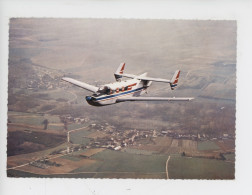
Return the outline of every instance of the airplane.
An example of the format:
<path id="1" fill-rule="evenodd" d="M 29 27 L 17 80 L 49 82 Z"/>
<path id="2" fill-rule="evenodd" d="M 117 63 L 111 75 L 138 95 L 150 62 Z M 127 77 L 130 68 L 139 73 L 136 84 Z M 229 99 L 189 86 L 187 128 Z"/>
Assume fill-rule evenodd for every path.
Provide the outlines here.
<path id="1" fill-rule="evenodd" d="M 149 88 L 153 81 L 156 82 L 160 82 L 169 83 L 172 91 L 177 87 L 180 71 L 181 70 L 176 70 L 171 80 L 156 78 L 147 77 L 147 72 L 140 75 L 126 74 L 124 73 L 125 63 L 121 63 L 120 65 L 114 74 L 116 82 L 108 84 L 103 85 L 99 87 L 94 86 L 74 79 L 73 78 L 63 77 L 62 80 L 70 83 L 87 90 L 94 93 L 93 94 L 85 98 L 88 104 L 95 106 L 103 106 L 129 101 L 189 101 L 195 98 L 190 97 L 178 98 L 172 97 L 140 97 L 142 94 L 147 92 L 146 90 Z M 130 78 L 127 80 L 122 80 L 123 77 Z"/>

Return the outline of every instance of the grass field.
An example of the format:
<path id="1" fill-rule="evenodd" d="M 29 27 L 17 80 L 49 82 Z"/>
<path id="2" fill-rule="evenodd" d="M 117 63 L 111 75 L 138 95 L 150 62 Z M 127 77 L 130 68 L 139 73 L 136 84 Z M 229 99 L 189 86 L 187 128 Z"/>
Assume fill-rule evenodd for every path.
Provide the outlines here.
<path id="1" fill-rule="evenodd" d="M 231 154 L 225 154 L 224 156 L 228 162 L 229 161 L 235 162 L 235 154 L 233 153 Z"/>
<path id="2" fill-rule="evenodd" d="M 203 142 L 198 142 L 198 150 L 202 151 L 209 150 L 218 150 L 220 149 L 218 145 L 214 142 L 210 141 L 201 141 Z"/>
<path id="3" fill-rule="evenodd" d="M 121 151 L 133 154 L 137 154 L 148 155 L 152 155 L 154 152 L 153 151 L 143 150 L 136 149 L 132 148 L 125 148 Z"/>
<path id="4" fill-rule="evenodd" d="M 7 172 L 7 176 L 10 177 L 27 177 L 44 178 L 91 178 L 95 176 L 95 173 L 85 173 L 69 174 L 58 174 L 44 175 L 31 173 L 23 171 L 17 170 L 8 170 Z"/>
<path id="5" fill-rule="evenodd" d="M 62 124 L 51 124 L 49 123 L 48 125 L 48 129 L 53 130 L 64 130 L 64 125 Z"/>
<path id="6" fill-rule="evenodd" d="M 26 177 L 45 178 L 106 178 L 110 177 L 111 178 L 135 178 L 137 179 L 142 178 L 147 179 L 145 178 L 158 179 L 164 179 L 166 178 L 166 174 L 164 173 L 152 173 L 148 174 L 140 173 L 113 173 L 115 174 L 107 173 L 78 173 L 60 174 L 42 175 L 38 174 L 30 173 L 18 170 L 8 170 L 7 173 L 8 177 Z"/>
<path id="7" fill-rule="evenodd" d="M 73 123 L 68 125 L 68 130 L 78 129 L 79 128 L 85 127 L 88 125 L 84 124 Z"/>
<path id="8" fill-rule="evenodd" d="M 8 119 L 13 123 L 17 123 L 31 125 L 38 125 L 38 126 L 42 125 L 42 122 L 46 119 L 42 116 L 36 115 L 26 115 L 22 116 L 20 115 L 18 116 L 9 116 Z"/>
<path id="9" fill-rule="evenodd" d="M 59 158 L 61 158 L 73 161 L 80 161 L 81 159 L 81 158 L 75 155 L 74 155 L 68 154 L 70 155 L 66 155 Z"/>
<path id="10" fill-rule="evenodd" d="M 85 129 L 83 130 L 75 131 L 70 133 L 70 141 L 74 144 L 88 144 L 90 140 L 89 139 L 89 138 L 84 137 L 88 135 L 93 132 L 91 131 L 89 131 Z"/>
<path id="11" fill-rule="evenodd" d="M 108 172 L 107 176 L 109 179 L 111 175 L 112 177 L 115 173 L 122 172 L 127 172 L 131 173 L 133 172 L 137 174 L 140 173 L 140 174 L 145 173 L 143 174 L 154 173 L 164 173 L 166 164 L 167 156 L 163 155 L 143 155 L 131 154 L 124 152 L 108 150 L 104 150 L 104 151 L 96 154 L 91 157 L 91 159 L 93 159 L 97 160 L 97 162 L 89 166 L 83 166 L 76 169 L 72 172 L 78 173 L 76 172 L 83 172 L 87 171 L 96 172 Z"/>
<path id="12" fill-rule="evenodd" d="M 53 126 L 54 123 L 61 123 L 61 122 L 58 116 L 52 115 L 47 115 L 49 114 L 44 115 L 42 114 L 32 113 L 14 112 L 10 112 L 9 110 L 8 115 L 8 119 L 13 123 L 18 123 L 30 125 L 36 125 L 41 126 L 44 120 L 47 119 L 48 119 L 49 122 L 48 126 Z"/>
<path id="13" fill-rule="evenodd" d="M 90 157 L 98 153 L 103 151 L 104 150 L 106 149 L 104 148 L 95 148 L 91 149 L 88 149 L 84 151 L 81 153 L 80 154 L 80 155 Z"/>
<path id="14" fill-rule="evenodd" d="M 8 133 L 8 137 L 7 152 L 8 156 L 11 156 L 21 154 L 29 153 L 47 149 L 55 147 L 59 145 L 65 141 L 66 137 L 63 135 L 50 134 L 42 132 L 34 132 L 28 133 L 20 131 L 14 131 Z"/>
<path id="15" fill-rule="evenodd" d="M 233 163 L 229 163 L 221 160 L 208 159 L 198 158 L 188 158 L 176 156 L 176 157 L 172 156 L 169 162 L 168 171 L 169 169 L 169 177 L 172 179 L 234 179 L 234 165 Z"/>

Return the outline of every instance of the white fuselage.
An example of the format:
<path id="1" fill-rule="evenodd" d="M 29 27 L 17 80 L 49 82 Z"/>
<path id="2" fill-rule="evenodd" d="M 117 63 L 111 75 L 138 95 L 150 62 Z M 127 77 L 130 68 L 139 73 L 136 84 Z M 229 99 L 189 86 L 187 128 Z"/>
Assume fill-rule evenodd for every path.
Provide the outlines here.
<path id="1" fill-rule="evenodd" d="M 130 80 L 121 81 L 104 85 L 99 89 L 97 93 L 96 93 L 91 96 L 86 96 L 86 100 L 90 105 L 99 106 L 103 106 L 117 103 L 116 99 L 120 98 L 125 97 L 139 96 L 150 86 L 138 79 L 128 79 Z"/>

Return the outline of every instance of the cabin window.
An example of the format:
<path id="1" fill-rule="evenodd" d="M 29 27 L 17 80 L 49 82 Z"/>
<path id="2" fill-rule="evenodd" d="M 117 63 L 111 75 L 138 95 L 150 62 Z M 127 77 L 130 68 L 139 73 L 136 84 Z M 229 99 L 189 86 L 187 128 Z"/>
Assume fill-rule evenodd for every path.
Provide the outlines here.
<path id="1" fill-rule="evenodd" d="M 111 89 L 109 87 L 105 86 L 104 87 L 100 87 L 98 91 L 100 93 L 109 95 L 111 93 Z"/>

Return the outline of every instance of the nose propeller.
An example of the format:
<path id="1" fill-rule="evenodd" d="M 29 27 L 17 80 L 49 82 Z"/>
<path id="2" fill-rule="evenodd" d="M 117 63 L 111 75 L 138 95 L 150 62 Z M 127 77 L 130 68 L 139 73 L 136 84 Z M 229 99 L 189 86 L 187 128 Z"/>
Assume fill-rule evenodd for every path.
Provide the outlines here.
<path id="1" fill-rule="evenodd" d="M 92 97 L 90 96 L 86 96 L 86 100 L 89 101 L 93 100 L 92 99 Z"/>

